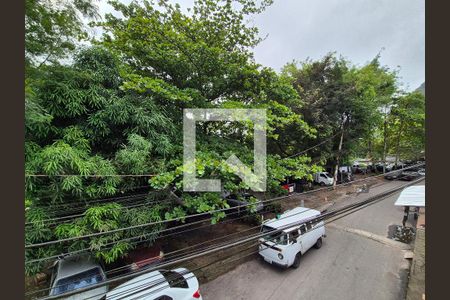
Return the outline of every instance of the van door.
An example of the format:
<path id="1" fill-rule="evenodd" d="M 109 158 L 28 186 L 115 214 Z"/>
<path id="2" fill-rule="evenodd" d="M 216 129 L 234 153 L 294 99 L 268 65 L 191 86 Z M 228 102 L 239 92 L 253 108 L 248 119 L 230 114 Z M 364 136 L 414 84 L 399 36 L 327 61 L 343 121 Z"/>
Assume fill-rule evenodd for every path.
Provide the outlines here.
<path id="1" fill-rule="evenodd" d="M 298 239 L 301 244 L 301 251 L 303 255 L 309 248 L 308 244 L 309 244 L 308 240 L 308 236 L 306 232 L 306 228 L 305 224 L 302 224 L 299 229 L 300 236 L 299 239 Z"/>
<path id="2" fill-rule="evenodd" d="M 315 238 L 321 235 L 318 228 L 314 227 L 313 226 L 312 222 L 308 222 L 307 224 L 306 222 L 306 226 L 307 234 L 306 232 L 307 239 L 308 249 L 312 247 L 316 242 L 318 238 Z"/>
<path id="3" fill-rule="evenodd" d="M 315 237 L 319 235 L 321 235 L 320 234 L 317 229 L 312 228 L 312 226 L 311 222 L 307 222 L 307 223 L 302 225 L 300 229 L 302 233 L 303 251 L 305 252 L 309 249 L 315 244 L 317 239 Z"/>

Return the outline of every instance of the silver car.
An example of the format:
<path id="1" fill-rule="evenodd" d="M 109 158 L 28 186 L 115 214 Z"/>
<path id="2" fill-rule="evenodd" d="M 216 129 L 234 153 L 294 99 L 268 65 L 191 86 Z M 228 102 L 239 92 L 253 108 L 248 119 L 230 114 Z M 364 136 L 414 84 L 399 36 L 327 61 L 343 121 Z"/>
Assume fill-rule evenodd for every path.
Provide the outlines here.
<path id="1" fill-rule="evenodd" d="M 102 267 L 89 256 L 71 256 L 58 260 L 55 265 L 52 276 L 51 285 L 50 296 L 61 294 L 100 283 L 107 279 Z M 100 287 L 66 297 L 60 299 L 80 300 L 89 298 L 91 300 L 98 300 L 105 296 L 108 290 L 108 286 L 105 285 Z"/>

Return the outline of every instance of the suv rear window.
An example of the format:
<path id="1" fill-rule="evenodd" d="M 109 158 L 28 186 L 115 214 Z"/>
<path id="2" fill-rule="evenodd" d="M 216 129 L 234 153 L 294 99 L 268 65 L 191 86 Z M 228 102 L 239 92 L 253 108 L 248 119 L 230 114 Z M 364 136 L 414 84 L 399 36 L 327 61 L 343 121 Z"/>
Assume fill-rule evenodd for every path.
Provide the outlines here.
<path id="1" fill-rule="evenodd" d="M 52 295 L 56 295 L 60 294 L 77 289 L 83 288 L 87 286 L 102 282 L 103 278 L 100 272 L 99 268 L 95 268 L 61 279 L 57 281 L 53 290 Z"/>
<path id="2" fill-rule="evenodd" d="M 176 272 L 172 271 L 160 271 L 168 283 L 170 287 L 174 288 L 187 288 L 189 287 L 185 278 L 180 274 Z"/>

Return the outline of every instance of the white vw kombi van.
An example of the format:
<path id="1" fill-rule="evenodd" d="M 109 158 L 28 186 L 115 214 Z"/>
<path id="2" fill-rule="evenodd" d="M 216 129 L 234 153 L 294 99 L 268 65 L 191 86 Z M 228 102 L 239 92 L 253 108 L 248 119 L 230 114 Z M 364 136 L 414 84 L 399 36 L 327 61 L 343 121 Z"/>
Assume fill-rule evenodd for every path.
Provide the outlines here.
<path id="1" fill-rule="evenodd" d="M 314 224 L 311 220 L 316 216 L 321 215 L 319 211 L 303 207 L 297 207 L 284 213 L 277 218 L 265 221 L 262 226 L 262 232 L 267 232 L 267 235 L 260 239 L 259 254 L 268 262 L 275 265 L 287 268 L 291 266 L 295 268 L 299 267 L 301 256 L 312 247 L 320 248 L 322 244 L 322 237 L 325 237 L 325 229 L 323 220 Z M 303 222 L 301 221 L 308 221 L 301 225 L 295 225 L 290 228 L 289 224 L 298 224 Z M 282 232 L 271 233 L 272 231 L 283 228 Z"/>

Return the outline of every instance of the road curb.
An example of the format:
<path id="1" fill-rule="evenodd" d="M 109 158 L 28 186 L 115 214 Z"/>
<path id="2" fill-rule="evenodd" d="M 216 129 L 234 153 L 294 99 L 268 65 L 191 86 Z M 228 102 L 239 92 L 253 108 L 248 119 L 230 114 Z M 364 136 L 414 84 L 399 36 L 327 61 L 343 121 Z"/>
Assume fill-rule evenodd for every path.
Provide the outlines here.
<path id="1" fill-rule="evenodd" d="M 381 236 L 367 231 L 352 228 L 344 227 L 334 224 L 327 224 L 328 227 L 348 232 L 368 238 L 386 245 L 404 250 L 412 250 L 413 248 L 412 246 L 401 242 L 395 241 L 386 237 Z"/>

